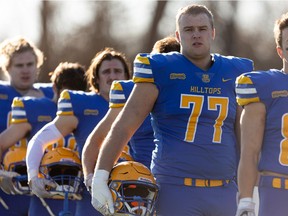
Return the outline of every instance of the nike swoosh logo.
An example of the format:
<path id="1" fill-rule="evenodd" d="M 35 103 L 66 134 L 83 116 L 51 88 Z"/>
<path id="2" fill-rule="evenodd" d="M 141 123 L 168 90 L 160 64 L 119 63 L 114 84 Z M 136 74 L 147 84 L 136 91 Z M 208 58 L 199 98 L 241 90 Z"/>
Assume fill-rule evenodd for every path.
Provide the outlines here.
<path id="1" fill-rule="evenodd" d="M 232 80 L 232 78 L 226 79 L 222 78 L 222 82 L 226 82 Z"/>

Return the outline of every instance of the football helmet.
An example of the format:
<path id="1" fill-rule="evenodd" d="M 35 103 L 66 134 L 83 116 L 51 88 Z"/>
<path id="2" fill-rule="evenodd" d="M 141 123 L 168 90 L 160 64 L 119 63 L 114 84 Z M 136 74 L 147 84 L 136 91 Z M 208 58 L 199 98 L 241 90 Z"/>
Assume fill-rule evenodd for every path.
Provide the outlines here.
<path id="1" fill-rule="evenodd" d="M 130 148 L 128 144 L 124 146 L 123 151 L 127 153 L 128 154 L 130 154 Z"/>
<path id="2" fill-rule="evenodd" d="M 20 176 L 13 177 L 12 181 L 16 189 L 17 189 L 23 194 L 31 194 L 31 191 L 28 184 L 27 179 L 28 181 L 27 175 L 26 156 L 27 148 L 23 147 L 18 147 L 20 148 L 14 147 L 16 148 L 10 148 L 5 155 L 3 161 L 4 170 L 8 171 L 12 171 L 20 174 Z"/>
<path id="3" fill-rule="evenodd" d="M 153 215 L 154 211 L 155 204 L 158 196 L 158 191 L 159 189 L 151 172 L 147 167 L 140 163 L 133 161 L 124 161 L 126 162 L 121 162 L 115 165 L 111 171 L 108 183 L 108 185 L 111 191 L 113 199 L 115 211 L 115 215 L 137 215 L 142 216 Z"/>
<path id="4" fill-rule="evenodd" d="M 78 153 L 68 148 L 63 147 L 59 147 L 45 153 L 42 159 L 39 171 L 40 171 L 40 176 L 52 180 L 56 183 L 57 187 L 55 188 L 46 188 L 52 195 L 53 193 L 52 199 L 64 199 L 67 192 L 69 199 L 78 199 L 78 200 L 82 199 L 81 194 L 82 186 L 81 188 L 82 176 L 82 172 L 81 161 Z"/>
<path id="5" fill-rule="evenodd" d="M 117 163 L 119 163 L 125 161 L 134 161 L 134 160 L 131 155 L 126 152 L 127 151 L 122 151 L 121 154 L 118 159 Z"/>

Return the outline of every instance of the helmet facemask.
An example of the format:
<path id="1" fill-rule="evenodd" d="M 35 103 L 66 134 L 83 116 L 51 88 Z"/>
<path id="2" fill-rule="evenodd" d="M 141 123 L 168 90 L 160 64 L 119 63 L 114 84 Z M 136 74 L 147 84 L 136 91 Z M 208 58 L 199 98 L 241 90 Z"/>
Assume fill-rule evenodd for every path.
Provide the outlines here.
<path id="1" fill-rule="evenodd" d="M 112 191 L 113 196 L 114 200 L 114 206 L 116 213 L 121 213 L 131 213 L 127 215 L 138 215 L 140 216 L 153 215 L 153 213 L 157 196 L 158 191 L 158 187 L 156 185 L 145 182 L 137 181 L 112 181 L 109 186 Z"/>
<path id="2" fill-rule="evenodd" d="M 40 173 L 46 178 L 52 180 L 57 184 L 56 188 L 49 188 L 48 191 L 55 196 L 51 197 L 54 199 L 64 199 L 67 192 L 69 199 L 75 199 L 79 200 L 83 198 L 80 196 L 81 191 L 82 173 L 80 159 L 74 155 L 71 155 L 75 158 L 65 158 L 65 154 L 70 152 L 62 151 L 61 149 L 60 153 L 47 152 L 46 154 L 51 154 L 46 157 L 47 159 L 46 161 L 44 156 L 40 168 Z M 51 161 L 55 161 L 52 164 Z"/>
<path id="3" fill-rule="evenodd" d="M 158 194 L 158 187 L 155 182 L 154 178 L 149 169 L 143 165 L 137 162 L 131 161 L 123 162 L 116 165 L 117 169 L 112 169 L 110 176 L 110 180 L 108 184 L 111 191 L 114 203 L 115 215 L 133 215 L 144 216 L 153 215 L 156 201 Z M 123 166 L 123 168 L 120 167 Z"/>

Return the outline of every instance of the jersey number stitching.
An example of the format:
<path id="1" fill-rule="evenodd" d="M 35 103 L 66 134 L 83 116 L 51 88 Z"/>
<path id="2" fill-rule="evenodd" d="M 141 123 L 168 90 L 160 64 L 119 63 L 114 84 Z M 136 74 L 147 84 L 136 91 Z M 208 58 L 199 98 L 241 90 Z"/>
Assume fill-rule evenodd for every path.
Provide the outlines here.
<path id="1" fill-rule="evenodd" d="M 185 134 L 185 138 L 184 140 L 188 142 L 194 142 L 195 136 L 197 129 L 198 121 L 202 111 L 204 102 L 204 96 L 199 95 L 195 95 L 181 94 L 180 108 L 184 108 L 187 109 L 192 108 L 191 113 L 188 120 Z M 218 116 L 215 121 L 215 124 L 213 125 L 214 129 L 213 138 L 212 142 L 219 143 L 221 142 L 222 136 L 222 127 L 224 122 L 227 117 L 228 111 L 229 98 L 225 97 L 216 97 L 208 96 L 207 101 L 208 99 L 208 110 L 215 111 L 219 110 L 219 112 Z"/>

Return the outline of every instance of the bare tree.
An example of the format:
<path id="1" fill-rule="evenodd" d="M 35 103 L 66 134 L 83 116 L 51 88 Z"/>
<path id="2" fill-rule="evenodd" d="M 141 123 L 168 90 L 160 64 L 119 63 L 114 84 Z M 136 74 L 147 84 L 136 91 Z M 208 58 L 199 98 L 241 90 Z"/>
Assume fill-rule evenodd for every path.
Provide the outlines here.
<path id="1" fill-rule="evenodd" d="M 51 19 L 53 16 L 53 12 L 54 8 L 52 3 L 48 1 L 42 1 L 41 16 L 41 23 L 42 28 L 40 42 L 40 49 L 44 52 L 45 60 L 40 72 L 39 76 L 39 80 L 44 82 L 48 82 L 49 80 L 49 73 L 51 69 L 50 65 L 52 64 L 51 59 L 51 47 L 53 34 L 50 33 L 51 31 L 50 27 Z"/>
<path id="2" fill-rule="evenodd" d="M 158 40 L 160 32 L 158 31 L 159 27 L 160 26 L 158 26 L 162 18 L 166 8 L 167 2 L 168 1 L 158 1 L 157 0 L 156 5 L 154 12 L 154 16 L 152 20 L 149 28 L 147 32 L 147 34 L 145 34 L 144 40 L 141 41 L 144 41 L 142 48 L 141 47 L 142 52 L 150 52 L 155 42 L 156 41 Z"/>

